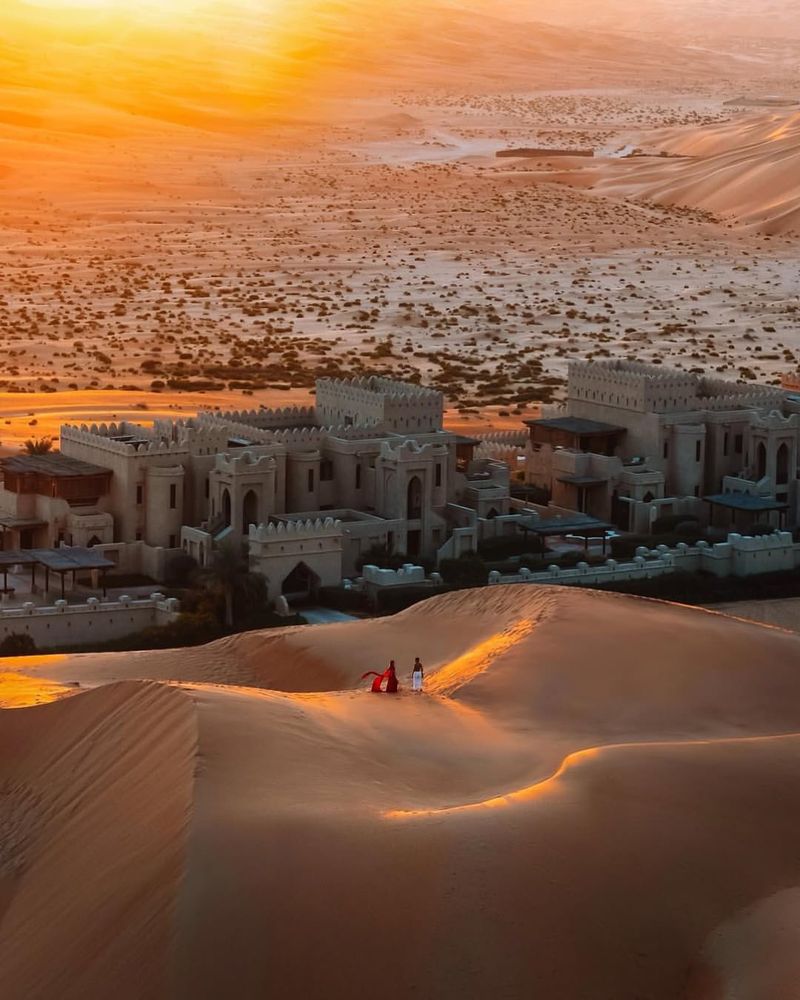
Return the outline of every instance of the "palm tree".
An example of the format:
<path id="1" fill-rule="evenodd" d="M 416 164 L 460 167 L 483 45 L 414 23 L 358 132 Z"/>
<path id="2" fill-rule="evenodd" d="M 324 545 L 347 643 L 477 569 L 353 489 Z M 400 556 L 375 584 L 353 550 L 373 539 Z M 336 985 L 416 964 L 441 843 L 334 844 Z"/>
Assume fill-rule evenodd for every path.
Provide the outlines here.
<path id="1" fill-rule="evenodd" d="M 229 539 L 214 548 L 209 566 L 202 576 L 206 585 L 222 594 L 225 602 L 225 623 L 228 628 L 234 627 L 238 606 L 250 604 L 262 594 L 264 589 L 263 580 L 250 572 L 247 548 L 246 544 L 238 544 Z"/>
<path id="2" fill-rule="evenodd" d="M 35 438 L 24 441 L 23 450 L 28 455 L 44 455 L 50 453 L 53 448 L 53 439 L 49 437 Z"/>

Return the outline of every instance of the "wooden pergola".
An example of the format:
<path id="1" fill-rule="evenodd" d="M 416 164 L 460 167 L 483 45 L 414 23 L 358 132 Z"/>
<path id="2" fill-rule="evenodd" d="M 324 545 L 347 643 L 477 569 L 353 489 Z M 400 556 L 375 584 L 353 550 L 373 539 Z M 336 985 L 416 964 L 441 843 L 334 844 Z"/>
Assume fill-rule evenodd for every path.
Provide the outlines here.
<path id="1" fill-rule="evenodd" d="M 55 549 L 0 550 L 0 571 L 3 577 L 2 593 L 9 593 L 8 573 L 15 566 L 30 567 L 31 577 L 31 593 L 36 589 L 36 570 L 38 566 L 44 567 L 45 577 L 45 591 L 49 590 L 50 573 L 57 573 L 60 578 L 61 598 L 65 597 L 65 581 L 68 573 L 73 573 L 73 585 L 78 571 L 98 571 L 101 575 L 101 586 L 104 597 L 107 593 L 106 582 L 106 572 L 116 565 L 100 553 L 89 548 L 77 547 L 63 547 Z"/>
<path id="2" fill-rule="evenodd" d="M 520 520 L 520 526 L 525 534 L 529 532 L 535 535 L 539 541 L 541 554 L 545 554 L 546 549 L 545 542 L 548 537 L 571 535 L 583 538 L 585 550 L 588 550 L 589 538 L 602 538 L 603 551 L 605 555 L 608 533 L 615 530 L 615 525 L 588 516 L 581 518 L 554 518 L 537 520 L 533 518 L 525 518 Z"/>

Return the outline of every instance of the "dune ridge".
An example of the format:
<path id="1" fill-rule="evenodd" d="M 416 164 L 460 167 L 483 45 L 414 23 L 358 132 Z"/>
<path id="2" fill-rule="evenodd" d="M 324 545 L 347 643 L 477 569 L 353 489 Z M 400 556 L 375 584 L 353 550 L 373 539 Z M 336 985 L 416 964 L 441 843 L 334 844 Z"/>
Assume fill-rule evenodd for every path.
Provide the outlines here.
<path id="1" fill-rule="evenodd" d="M 800 192 L 796 183 L 800 167 L 800 113 L 794 111 L 788 114 L 770 114 L 736 119 L 732 122 L 684 134 L 667 134 L 662 138 L 654 137 L 655 146 L 681 159 L 648 164 L 620 182 L 612 180 L 599 184 L 598 190 L 611 193 L 617 191 L 669 205 L 688 205 L 724 218 L 733 218 L 740 224 L 767 234 L 775 234 L 800 231 Z"/>
<path id="2" fill-rule="evenodd" d="M 578 187 L 590 187 L 603 196 L 630 198 L 672 207 L 687 207 L 753 231 L 770 235 L 797 233 L 800 229 L 800 192 L 796 183 L 800 166 L 800 112 L 794 110 L 755 114 L 734 114 L 729 121 L 700 127 L 661 130 L 634 139 L 649 156 L 591 164 L 558 173 L 557 180 Z"/>
<path id="3" fill-rule="evenodd" d="M 707 612 L 628 597 L 521 585 L 445 594 L 390 619 L 240 636 L 197 650 L 61 657 L 12 665 L 30 679 L 94 687 L 48 705 L 0 713 L 0 828 L 14 831 L 0 863 L 0 993 L 8 998 L 46 997 L 62 981 L 76 984 L 69 997 L 204 997 L 274 995 L 520 996 L 534 984 L 548 996 L 706 997 L 746 982 L 753 998 L 787 998 L 797 975 L 796 936 L 785 928 L 770 948 L 770 970 L 740 955 L 742 927 L 770 927 L 795 911 L 800 867 L 792 845 L 800 806 L 800 637 Z M 404 667 L 419 653 L 429 669 L 426 695 L 373 696 L 358 681 L 366 666 L 380 664 L 379 651 Z M 86 931 L 68 945 L 78 913 Z M 387 948 L 370 947 L 377 926 Z M 108 902 L 87 917 L 99 894 Z"/>

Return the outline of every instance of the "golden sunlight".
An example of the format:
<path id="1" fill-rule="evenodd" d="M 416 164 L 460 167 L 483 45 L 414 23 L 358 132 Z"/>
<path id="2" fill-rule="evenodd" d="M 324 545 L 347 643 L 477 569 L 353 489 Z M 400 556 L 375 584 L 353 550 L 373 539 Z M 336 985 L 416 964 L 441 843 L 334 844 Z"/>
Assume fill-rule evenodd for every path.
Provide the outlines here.
<path id="1" fill-rule="evenodd" d="M 193 8 L 208 4 L 208 0 L 27 0 L 30 6 L 44 7 L 54 9 L 62 9 L 67 8 L 72 11 L 91 10 L 100 10 L 130 12 L 139 12 L 143 9 L 162 12 L 177 11 Z"/>

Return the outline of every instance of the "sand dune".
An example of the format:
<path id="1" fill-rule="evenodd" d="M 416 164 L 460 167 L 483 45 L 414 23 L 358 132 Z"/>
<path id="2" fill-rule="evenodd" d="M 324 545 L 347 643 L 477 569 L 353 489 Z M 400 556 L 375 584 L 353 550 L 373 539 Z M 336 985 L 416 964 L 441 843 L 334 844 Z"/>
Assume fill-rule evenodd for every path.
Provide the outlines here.
<path id="1" fill-rule="evenodd" d="M 25 665 L 29 677 L 101 687 L 45 705 L 0 714 L 0 994 L 8 998 L 358 996 L 488 997 L 493 996 L 705 998 L 732 994 L 786 1000 L 798 981 L 796 914 L 800 867 L 794 845 L 800 802 L 800 638 L 694 609 L 623 597 L 523 586 L 447 595 L 391 619 L 241 636 L 202 649 L 154 654 L 60 657 Z M 428 663 L 428 694 L 378 698 L 360 689 L 359 674 L 393 654 L 405 668 L 418 652 Z M 180 689 L 133 678 L 180 679 Z"/>
<path id="2" fill-rule="evenodd" d="M 526 12 L 498 10 L 498 5 L 485 2 L 473 10 L 454 0 L 408 0 L 402 6 L 386 0 L 304 0 L 265 7 L 241 1 L 201 4 L 190 16 L 158 17 L 136 8 L 73 13 L 69 20 L 19 0 L 5 0 L 1 49 L 0 125 L 77 134 L 135 135 L 154 122 L 226 132 L 260 125 L 286 113 L 317 111 L 336 96 L 453 86 L 464 92 L 486 92 L 498 87 L 548 85 L 555 70 L 567 70 L 574 79 L 635 79 L 635 74 L 656 69 L 662 77 L 677 79 L 688 71 L 710 79 L 714 73 L 737 71 L 729 57 L 677 47 L 669 50 L 651 41 L 536 22 Z"/>
<path id="3" fill-rule="evenodd" d="M 800 113 L 770 114 L 710 127 L 685 135 L 668 135 L 654 143 L 665 151 L 687 159 L 650 162 L 623 179 L 597 184 L 599 191 L 617 191 L 669 205 L 685 205 L 728 218 L 769 234 L 800 231 L 800 191 L 796 182 L 800 171 Z"/>
<path id="4" fill-rule="evenodd" d="M 701 127 L 662 130 L 634 139 L 650 156 L 598 162 L 588 165 L 576 161 L 566 170 L 556 163 L 550 177 L 576 187 L 590 187 L 604 196 L 631 198 L 668 206 L 698 210 L 762 233 L 795 233 L 800 231 L 800 191 L 796 182 L 800 165 L 800 113 L 794 110 L 753 115 L 735 115 L 730 121 Z"/>

